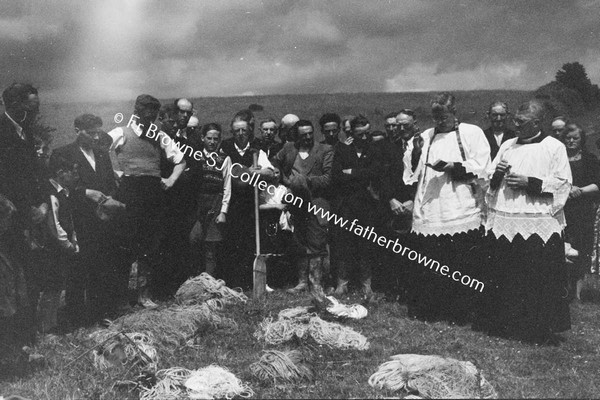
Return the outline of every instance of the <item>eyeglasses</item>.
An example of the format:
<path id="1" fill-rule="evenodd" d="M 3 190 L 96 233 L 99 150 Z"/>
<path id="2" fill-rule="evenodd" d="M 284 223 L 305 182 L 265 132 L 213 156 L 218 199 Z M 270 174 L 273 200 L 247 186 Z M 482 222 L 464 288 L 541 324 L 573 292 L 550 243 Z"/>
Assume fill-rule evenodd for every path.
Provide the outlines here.
<path id="1" fill-rule="evenodd" d="M 520 127 L 524 126 L 530 122 L 534 120 L 532 119 L 525 120 L 519 119 L 513 119 L 513 123 L 516 127 Z"/>
<path id="2" fill-rule="evenodd" d="M 190 115 L 190 117 L 193 113 L 193 111 L 183 110 L 179 109 L 178 112 L 179 114 Z"/>

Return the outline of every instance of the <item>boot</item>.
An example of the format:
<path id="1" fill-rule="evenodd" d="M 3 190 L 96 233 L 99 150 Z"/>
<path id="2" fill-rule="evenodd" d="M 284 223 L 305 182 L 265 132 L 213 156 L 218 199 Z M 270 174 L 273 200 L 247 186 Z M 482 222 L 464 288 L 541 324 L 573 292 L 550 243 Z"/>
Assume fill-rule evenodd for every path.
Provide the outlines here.
<path id="1" fill-rule="evenodd" d="M 314 257 L 309 259 L 309 279 L 311 287 L 310 292 L 316 302 L 322 305 L 325 303 L 326 297 L 321 283 L 322 279 L 322 257 Z"/>
<path id="2" fill-rule="evenodd" d="M 367 278 L 363 280 L 362 285 L 362 290 L 366 300 L 370 303 L 375 301 L 375 294 L 372 290 L 371 285 L 371 278 Z"/>
<path id="3" fill-rule="evenodd" d="M 46 290 L 42 293 L 39 305 L 38 330 L 39 332 L 44 334 L 50 331 L 56 330 L 58 327 L 58 311 L 60 304 L 61 291 L 53 290 Z"/>
<path id="4" fill-rule="evenodd" d="M 334 293 L 337 296 L 341 296 L 348 293 L 348 282 L 349 284 L 348 275 L 348 262 L 345 260 L 339 260 L 337 266 L 337 286 Z"/>
<path id="5" fill-rule="evenodd" d="M 287 293 L 293 294 L 297 294 L 304 291 L 308 288 L 308 267 L 306 259 L 303 259 L 298 262 L 297 266 L 299 275 L 299 283 L 293 288 L 287 290 Z"/>
<path id="6" fill-rule="evenodd" d="M 347 293 L 348 291 L 348 280 L 342 279 L 338 279 L 337 286 L 334 293 L 337 296 L 341 296 Z"/>

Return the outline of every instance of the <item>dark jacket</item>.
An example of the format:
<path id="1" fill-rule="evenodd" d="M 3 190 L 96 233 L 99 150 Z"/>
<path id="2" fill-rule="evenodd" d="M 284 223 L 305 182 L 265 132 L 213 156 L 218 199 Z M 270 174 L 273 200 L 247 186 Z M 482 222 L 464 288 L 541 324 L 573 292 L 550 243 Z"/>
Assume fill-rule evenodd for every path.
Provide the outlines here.
<path id="1" fill-rule="evenodd" d="M 326 198 L 327 190 L 332 183 L 333 149 L 331 146 L 319 143 L 315 143 L 309 154 L 311 164 L 308 169 L 308 173 L 306 176 L 308 185 L 313 199 L 318 198 Z M 280 169 L 283 176 L 289 179 L 298 154 L 298 150 L 294 143 L 288 142 L 284 146 L 277 154 L 273 160 L 274 165 Z"/>
<path id="2" fill-rule="evenodd" d="M 490 157 L 492 161 L 493 161 L 499 151 L 499 147 L 496 141 L 495 136 L 491 127 L 490 127 L 483 131 L 490 146 Z M 510 130 L 506 130 L 504 133 L 501 144 L 508 140 L 514 138 L 516 135 L 514 131 Z"/>
<path id="3" fill-rule="evenodd" d="M 3 112 L 0 116 L 0 192 L 13 202 L 18 211 L 16 224 L 20 227 L 24 227 L 28 218 L 30 207 L 40 205 L 44 200 L 41 189 L 41 181 L 36 174 L 36 155 L 33 140 L 25 130 L 26 140 L 20 138 L 13 124 Z"/>
<path id="4" fill-rule="evenodd" d="M 70 161 L 78 164 L 79 180 L 77 187 L 73 194 L 73 216 L 76 228 L 80 241 L 93 240 L 98 228 L 101 224 L 95 213 L 97 204 L 85 196 L 86 189 L 97 190 L 108 196 L 114 196 L 117 188 L 110 158 L 108 152 L 102 148 L 98 147 L 93 150 L 96 164 L 96 169 L 94 170 L 82 152 L 76 141 L 62 147 L 58 148 L 53 151 L 52 157 L 60 156 Z"/>

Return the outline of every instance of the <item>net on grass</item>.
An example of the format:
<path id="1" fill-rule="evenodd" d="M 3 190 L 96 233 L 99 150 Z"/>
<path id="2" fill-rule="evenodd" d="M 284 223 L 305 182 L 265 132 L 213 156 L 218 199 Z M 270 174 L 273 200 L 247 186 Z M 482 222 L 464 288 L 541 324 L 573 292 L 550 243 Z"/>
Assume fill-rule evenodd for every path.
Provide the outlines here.
<path id="1" fill-rule="evenodd" d="M 352 349 L 365 350 L 369 348 L 369 342 L 363 335 L 345 326 L 336 323 L 324 321 L 313 313 L 309 313 L 307 308 L 301 307 L 281 311 L 276 321 L 269 317 L 265 318 L 260 324 L 254 335 L 258 340 L 264 340 L 266 343 L 275 345 L 287 342 L 295 337 L 301 339 L 312 337 L 317 343 L 342 349 Z"/>
<path id="2" fill-rule="evenodd" d="M 407 354 L 391 356 L 391 361 L 383 363 L 379 368 L 369 379 L 369 383 L 373 388 L 413 393 L 426 398 L 481 398 L 486 399 L 497 398 L 497 394 L 493 388 L 472 363 L 438 356 Z"/>
<path id="3" fill-rule="evenodd" d="M 186 344 L 189 339 L 193 337 L 199 329 L 207 325 L 217 328 L 236 330 L 237 326 L 234 320 L 223 316 L 206 304 L 185 306 L 177 306 L 156 310 L 141 310 L 137 312 L 125 315 L 111 322 L 109 326 L 109 330 L 128 332 L 150 332 L 157 343 L 162 347 L 170 348 Z"/>
<path id="4" fill-rule="evenodd" d="M 265 350 L 259 361 L 250 365 L 250 370 L 252 374 L 262 381 L 275 383 L 280 382 L 291 383 L 295 383 L 303 381 L 312 381 L 314 378 L 314 373 L 311 367 L 307 363 L 302 353 L 297 350 L 285 351 Z"/>
<path id="5" fill-rule="evenodd" d="M 175 297 L 178 303 L 185 305 L 200 304 L 206 302 L 212 307 L 220 309 L 227 305 L 231 304 L 246 303 L 249 298 L 239 289 L 232 289 L 226 286 L 224 280 L 218 280 L 205 272 L 197 276 L 189 279 L 183 283 L 176 293 Z"/>
<path id="6" fill-rule="evenodd" d="M 189 370 L 182 368 L 172 368 L 156 372 L 157 383 L 150 388 L 142 388 L 140 395 L 140 400 L 166 400 L 186 398 L 193 399 L 222 399 L 220 398 L 232 399 L 236 397 L 249 398 L 254 394 L 251 388 L 240 380 L 232 373 L 223 367 L 213 365 L 197 370 Z"/>
<path id="7" fill-rule="evenodd" d="M 151 369 L 155 369 L 158 362 L 158 355 L 152 335 L 138 332 L 122 333 L 106 329 L 102 329 L 91 333 L 89 337 L 99 346 L 91 352 L 94 365 L 101 370 L 106 370 L 113 367 L 121 365 L 139 365 Z"/>

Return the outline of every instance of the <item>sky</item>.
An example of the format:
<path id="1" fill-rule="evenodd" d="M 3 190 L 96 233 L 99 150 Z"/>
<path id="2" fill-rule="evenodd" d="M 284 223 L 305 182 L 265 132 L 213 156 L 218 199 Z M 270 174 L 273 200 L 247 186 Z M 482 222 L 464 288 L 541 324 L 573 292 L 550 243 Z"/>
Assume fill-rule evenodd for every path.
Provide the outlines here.
<path id="1" fill-rule="evenodd" d="M 16 80 L 34 83 L 46 100 L 60 102 L 129 100 L 141 93 L 148 93 L 160 98 L 353 92 L 387 92 L 498 89 L 532 90 L 551 81 L 564 63 L 577 61 L 583 64 L 593 83 L 600 83 L 600 0 L 405 0 L 399 1 L 359 0 L 264 0 L 201 0 L 197 1 L 105 0 L 0 0 L 0 86 L 5 87 Z"/>

